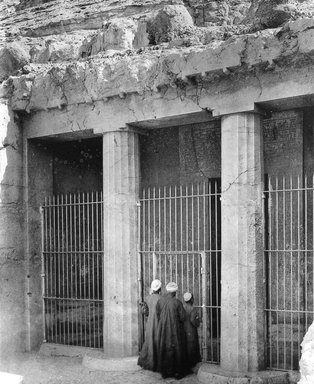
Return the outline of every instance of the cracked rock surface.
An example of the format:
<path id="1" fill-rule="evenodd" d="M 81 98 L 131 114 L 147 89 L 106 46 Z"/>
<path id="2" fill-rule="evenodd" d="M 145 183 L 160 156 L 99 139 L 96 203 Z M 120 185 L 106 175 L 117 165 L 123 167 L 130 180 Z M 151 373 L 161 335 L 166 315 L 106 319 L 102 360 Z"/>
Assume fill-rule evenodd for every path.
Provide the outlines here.
<path id="1" fill-rule="evenodd" d="M 30 111 L 55 108 L 80 103 L 89 103 L 114 97 L 124 98 L 128 94 L 161 93 L 168 87 L 175 88 L 180 97 L 185 94 L 185 88 L 195 81 L 208 84 L 220 78 L 230 78 L 239 72 L 243 73 L 273 71 L 283 71 L 286 66 L 297 65 L 308 65 L 312 62 L 314 53 L 314 6 L 312 1 L 281 0 L 223 1 L 179 0 L 107 0 L 79 0 L 74 3 L 57 0 L 4 0 L 0 6 L 0 33 L 2 47 L 0 51 L 0 95 L 10 99 L 13 109 Z"/>
<path id="2" fill-rule="evenodd" d="M 60 107 L 67 104 L 88 103 L 117 96 L 124 98 L 126 94 L 152 92 L 161 92 L 164 87 L 176 88 L 181 91 L 191 83 L 193 77 L 201 78 L 208 83 L 221 78 L 232 77 L 238 72 L 264 71 L 279 71 L 284 70 L 286 65 L 302 65 L 307 63 L 314 54 L 314 20 L 308 19 L 289 23 L 284 27 L 231 38 L 226 41 L 196 47 L 152 49 L 148 47 L 137 51 L 126 50 L 122 52 L 100 53 L 86 60 L 66 62 L 62 63 L 32 64 L 26 65 L 18 76 L 12 76 L 5 84 L 7 90 L 10 95 L 13 107 L 18 110 L 36 110 Z"/>

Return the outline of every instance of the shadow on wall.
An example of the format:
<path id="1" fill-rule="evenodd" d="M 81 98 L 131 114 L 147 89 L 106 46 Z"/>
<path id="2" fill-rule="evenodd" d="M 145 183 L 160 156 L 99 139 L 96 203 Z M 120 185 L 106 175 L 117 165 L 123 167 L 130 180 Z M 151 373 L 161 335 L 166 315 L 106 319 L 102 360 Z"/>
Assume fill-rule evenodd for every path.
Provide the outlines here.
<path id="1" fill-rule="evenodd" d="M 1 283 L 0 296 L 0 306 L 1 310 L 0 321 L 0 356 L 6 356 L 13 352 L 25 350 L 26 333 L 25 320 L 25 286 L 24 251 L 23 247 L 24 243 L 23 180 L 22 140 L 20 128 L 14 120 L 13 114 L 10 110 L 6 102 L 0 104 L 0 279 Z"/>

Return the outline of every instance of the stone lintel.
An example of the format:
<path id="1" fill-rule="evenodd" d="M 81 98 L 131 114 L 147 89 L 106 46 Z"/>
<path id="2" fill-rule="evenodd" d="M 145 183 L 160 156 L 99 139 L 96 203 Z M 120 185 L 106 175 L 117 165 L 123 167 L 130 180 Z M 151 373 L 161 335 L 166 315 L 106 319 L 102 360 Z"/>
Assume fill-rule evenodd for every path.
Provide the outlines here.
<path id="1" fill-rule="evenodd" d="M 213 88 L 204 84 L 203 89 L 196 100 L 196 88 L 192 86 L 187 89 L 185 95 L 178 96 L 176 89 L 169 88 L 165 94 L 155 93 L 148 93 L 144 95 L 134 94 L 127 95 L 124 99 L 117 97 L 111 98 L 106 101 L 97 101 L 90 103 L 74 104 L 61 109 L 42 110 L 23 118 L 25 136 L 29 138 L 58 135 L 65 133 L 82 135 L 82 133 L 88 130 L 100 135 L 105 132 L 118 130 L 128 125 L 151 129 L 166 126 L 172 121 L 175 125 L 189 122 L 189 116 L 203 116 L 208 113 L 208 119 L 234 113 L 240 113 L 250 111 L 257 111 L 261 108 L 267 110 L 281 110 L 312 105 L 314 104 L 314 68 L 296 68 L 278 73 L 276 71 L 263 73 L 259 79 L 252 73 L 238 79 L 236 84 L 227 79 L 217 82 Z"/>

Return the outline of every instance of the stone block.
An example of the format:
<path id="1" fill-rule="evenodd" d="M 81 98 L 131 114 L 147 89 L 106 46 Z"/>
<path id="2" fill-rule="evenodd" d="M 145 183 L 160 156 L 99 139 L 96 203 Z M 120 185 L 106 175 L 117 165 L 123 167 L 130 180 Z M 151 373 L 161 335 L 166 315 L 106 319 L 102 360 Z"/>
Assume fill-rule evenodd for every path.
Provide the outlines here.
<path id="1" fill-rule="evenodd" d="M 218 3 L 216 1 L 212 1 L 208 3 L 205 6 L 205 8 L 209 10 L 210 11 L 216 11 L 219 7 Z"/>
<path id="2" fill-rule="evenodd" d="M 70 346 L 58 344 L 48 343 L 44 343 L 40 345 L 39 354 L 42 356 L 52 357 L 59 356 L 64 356 L 74 358 L 81 358 L 81 359 L 88 353 L 92 351 L 92 349 L 76 346 Z"/>
<path id="3" fill-rule="evenodd" d="M 18 43 L 15 42 L 7 45 L 0 50 L 0 82 L 1 82 L 11 75 L 15 74 L 17 70 L 21 68 L 28 63 L 30 58 L 29 53 L 26 47 Z"/>
<path id="4" fill-rule="evenodd" d="M 280 41 L 274 37 L 273 32 L 269 31 L 264 31 L 257 34 L 248 35 L 246 48 L 245 53 L 245 61 L 249 66 L 253 66 L 258 64 L 267 63 L 271 64 L 272 62 L 280 57 L 282 52 L 282 45 Z"/>
<path id="5" fill-rule="evenodd" d="M 95 55 L 101 52 L 110 51 L 121 51 L 129 49 L 136 49 L 147 46 L 149 44 L 148 35 L 146 31 L 146 23 L 141 21 L 133 21 L 132 19 L 124 18 L 117 18 L 111 20 L 104 25 L 103 28 L 92 34 L 85 39 L 80 49 L 80 57 L 86 57 Z"/>
<path id="6" fill-rule="evenodd" d="M 83 358 L 82 365 L 92 370 L 100 370 L 110 372 L 135 372 L 141 370 L 141 367 L 137 365 L 138 356 L 129 357 L 121 358 L 106 358 L 103 352 L 98 351 L 94 351 L 86 354 Z"/>
<path id="7" fill-rule="evenodd" d="M 273 371 L 262 371 L 250 373 L 246 372 L 229 372 L 225 370 L 222 370 L 220 366 L 203 363 L 198 370 L 197 377 L 200 383 L 207 384 L 289 384 L 289 375 L 287 372 Z"/>
<path id="8" fill-rule="evenodd" d="M 213 11 L 205 10 L 204 13 L 204 20 L 207 22 L 218 23 L 220 21 L 221 17 L 220 17 Z"/>
<path id="9" fill-rule="evenodd" d="M 148 22 L 147 27 L 149 38 L 150 43 L 154 44 L 158 44 L 169 41 L 174 37 L 180 36 L 186 29 L 193 26 L 193 20 L 190 14 L 186 8 L 182 5 L 168 5 L 158 12 L 158 14 Z"/>
<path id="10" fill-rule="evenodd" d="M 292 33 L 296 33 L 304 31 L 309 29 L 314 28 L 314 19 L 306 18 L 302 19 L 301 19 L 294 21 L 292 21 L 287 24 L 287 26 Z"/>
<path id="11" fill-rule="evenodd" d="M 298 44 L 300 53 L 309 54 L 309 53 L 313 53 L 314 49 L 314 29 L 309 29 L 300 33 L 298 37 Z"/>

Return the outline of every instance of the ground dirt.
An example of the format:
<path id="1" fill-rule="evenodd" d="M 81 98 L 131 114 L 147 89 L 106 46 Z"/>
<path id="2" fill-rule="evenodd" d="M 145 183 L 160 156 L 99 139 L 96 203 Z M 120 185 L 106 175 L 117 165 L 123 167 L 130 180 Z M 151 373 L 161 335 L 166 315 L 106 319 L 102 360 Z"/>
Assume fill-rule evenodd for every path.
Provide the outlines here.
<path id="1" fill-rule="evenodd" d="M 195 375 L 190 375 L 185 378 L 180 380 L 171 379 L 163 380 L 160 374 L 144 370 L 140 370 L 135 372 L 114 372 L 94 371 L 82 365 L 81 359 L 77 358 L 63 357 L 47 357 L 36 354 L 26 354 L 21 354 L 9 359 L 2 359 L 0 363 L 0 371 L 20 375 L 24 377 L 23 384 L 96 384 L 100 383 L 105 384 L 118 384 L 122 383 L 131 384 L 143 384 L 168 383 L 195 384 L 199 383 Z"/>

